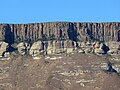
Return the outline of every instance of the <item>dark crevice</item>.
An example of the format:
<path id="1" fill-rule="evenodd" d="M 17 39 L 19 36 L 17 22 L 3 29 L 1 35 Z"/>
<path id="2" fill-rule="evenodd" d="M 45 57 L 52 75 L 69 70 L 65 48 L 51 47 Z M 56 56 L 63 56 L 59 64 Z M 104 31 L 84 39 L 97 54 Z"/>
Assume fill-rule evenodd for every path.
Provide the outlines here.
<path id="1" fill-rule="evenodd" d="M 69 29 L 67 31 L 69 39 L 73 41 L 77 41 L 77 31 L 78 30 L 74 29 L 74 24 L 72 23 L 69 24 Z"/>
<path id="2" fill-rule="evenodd" d="M 8 43 L 9 43 L 9 45 L 13 44 L 14 42 L 14 35 L 11 29 L 10 24 L 9 26 L 8 24 L 4 26 L 2 30 L 3 37 L 3 41 L 4 41 Z"/>
<path id="3" fill-rule="evenodd" d="M 120 29 L 118 32 L 118 40 L 116 41 L 120 41 Z"/>

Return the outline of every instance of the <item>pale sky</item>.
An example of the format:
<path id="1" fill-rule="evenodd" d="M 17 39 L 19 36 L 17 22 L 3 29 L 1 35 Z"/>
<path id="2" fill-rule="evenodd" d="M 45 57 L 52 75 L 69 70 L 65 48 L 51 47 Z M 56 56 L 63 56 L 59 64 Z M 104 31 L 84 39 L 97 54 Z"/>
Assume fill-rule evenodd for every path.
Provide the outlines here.
<path id="1" fill-rule="evenodd" d="M 61 21 L 78 22 L 120 22 L 120 0 L 0 0 L 0 23 L 29 23 L 50 22 Z"/>

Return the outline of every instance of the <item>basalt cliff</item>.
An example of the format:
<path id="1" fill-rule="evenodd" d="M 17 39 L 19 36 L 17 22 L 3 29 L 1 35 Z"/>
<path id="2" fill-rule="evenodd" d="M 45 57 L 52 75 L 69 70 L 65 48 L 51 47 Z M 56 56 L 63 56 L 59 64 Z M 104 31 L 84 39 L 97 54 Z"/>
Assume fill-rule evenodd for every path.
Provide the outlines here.
<path id="1" fill-rule="evenodd" d="M 42 23 L 26 24 L 1 24 L 0 27 L 0 40 L 6 43 L 5 46 L 2 42 L 1 45 L 5 47 L 3 48 L 1 48 L 1 55 L 3 55 L 4 48 L 5 48 L 8 46 L 7 52 L 12 51 L 13 47 L 11 50 L 11 45 L 15 46 L 14 44 L 19 44 L 13 48 L 17 48 L 19 52 L 20 53 L 24 55 L 27 52 L 29 52 L 29 54 L 34 56 L 39 55 L 39 54 L 44 52 L 44 54 L 51 54 L 67 52 L 71 52 L 76 49 L 80 48 L 83 50 L 79 52 L 93 52 L 102 54 L 100 53 L 107 53 L 109 50 L 109 53 L 118 53 L 120 37 L 120 24 L 119 22 L 99 23 L 90 23 L 68 22 L 50 22 L 46 23 Z M 108 48 L 104 47 L 107 46 Z"/>
<path id="2" fill-rule="evenodd" d="M 48 40 L 69 40 L 67 39 L 74 41 L 88 41 L 94 39 L 94 40 L 105 41 L 105 42 L 110 41 L 120 41 L 120 23 L 118 22 L 99 23 L 84 23 L 74 22 L 76 23 L 68 22 L 51 22 L 47 23 L 43 23 L 25 24 L 0 24 L 0 40 L 3 40 L 9 43 L 19 42 L 23 41 L 27 41 Z"/>
<path id="3" fill-rule="evenodd" d="M 120 22 L 98 23 L 94 23 L 64 22 L 48 22 L 50 23 L 45 23 L 23 24 L 0 24 L 0 90 L 116 90 L 120 89 L 120 84 L 119 86 L 120 78 Z"/>

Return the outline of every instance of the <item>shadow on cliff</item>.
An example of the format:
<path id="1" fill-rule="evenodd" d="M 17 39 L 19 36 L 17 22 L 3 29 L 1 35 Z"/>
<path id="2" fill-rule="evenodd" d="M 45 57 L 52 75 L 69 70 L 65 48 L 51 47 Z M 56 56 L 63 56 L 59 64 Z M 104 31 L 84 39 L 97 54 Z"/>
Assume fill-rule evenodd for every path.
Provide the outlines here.
<path id="1" fill-rule="evenodd" d="M 70 23 L 69 25 L 69 29 L 67 31 L 69 40 L 76 41 L 77 41 L 77 30 L 74 29 L 74 24 Z"/>
<path id="2" fill-rule="evenodd" d="M 118 40 L 116 41 L 120 41 L 120 29 L 118 32 Z"/>
<path id="3" fill-rule="evenodd" d="M 109 50 L 110 50 L 109 47 L 104 44 L 103 45 L 102 49 L 103 49 L 105 53 L 106 55 Z"/>
<path id="4" fill-rule="evenodd" d="M 87 30 L 87 34 L 91 40 L 92 39 L 93 39 L 92 31 L 88 29 Z"/>
<path id="5" fill-rule="evenodd" d="M 3 40 L 8 43 L 9 43 L 9 45 L 13 44 L 14 42 L 14 35 L 12 31 L 11 30 L 10 24 L 9 26 L 8 24 L 4 26 L 2 30 Z"/>
<path id="6" fill-rule="evenodd" d="M 14 43 L 14 34 L 11 29 L 10 25 L 6 24 L 8 25 L 3 26 L 2 33 L 3 37 L 3 41 L 4 41 L 9 44 L 7 48 L 7 51 L 11 52 L 16 50 L 18 50 L 10 45 Z"/>

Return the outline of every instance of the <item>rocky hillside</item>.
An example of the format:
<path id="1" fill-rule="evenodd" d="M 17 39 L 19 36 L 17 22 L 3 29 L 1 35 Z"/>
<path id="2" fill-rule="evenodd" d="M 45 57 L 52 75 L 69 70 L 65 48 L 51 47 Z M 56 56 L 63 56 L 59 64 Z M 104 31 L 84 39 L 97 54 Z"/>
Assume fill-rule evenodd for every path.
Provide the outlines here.
<path id="1" fill-rule="evenodd" d="M 106 56 L 98 56 L 91 54 L 86 55 L 84 54 L 76 54 L 68 56 L 67 56 L 63 54 L 61 55 L 57 55 L 41 57 L 39 60 L 33 60 L 32 57 L 26 56 L 21 57 L 20 55 L 15 57 L 12 57 L 10 60 L 6 61 L 0 61 L 0 90 L 119 90 L 120 88 L 120 84 L 119 86 L 120 80 L 120 75 L 119 77 L 116 73 L 108 72 L 104 72 L 104 69 L 107 68 L 107 61 L 105 57 Z M 120 56 L 119 59 L 115 58 L 111 58 L 111 60 L 114 64 L 115 67 L 120 67 Z"/>
<path id="2" fill-rule="evenodd" d="M 120 41 L 120 24 L 119 22 L 103 23 L 89 23 L 69 22 L 51 22 L 47 23 L 43 23 L 25 24 L 0 24 L 0 40 L 3 40 L 7 42 L 7 43 L 11 43 L 25 41 L 29 41 L 46 40 L 69 40 L 67 39 L 74 41 L 87 41 L 91 40 L 108 41 Z"/>

